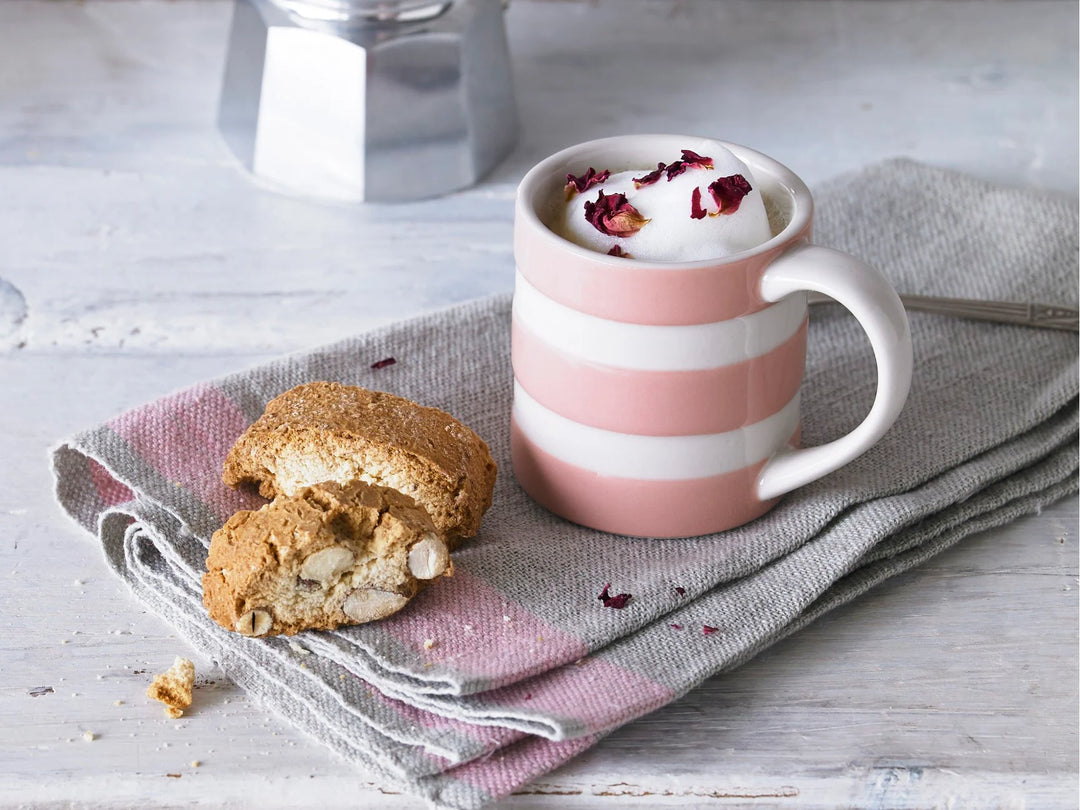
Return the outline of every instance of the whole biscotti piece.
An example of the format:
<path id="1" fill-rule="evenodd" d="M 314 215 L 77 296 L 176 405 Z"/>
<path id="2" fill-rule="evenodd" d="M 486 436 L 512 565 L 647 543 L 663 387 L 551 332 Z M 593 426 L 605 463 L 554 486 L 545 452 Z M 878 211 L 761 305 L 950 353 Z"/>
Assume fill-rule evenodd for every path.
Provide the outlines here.
<path id="1" fill-rule="evenodd" d="M 237 441 L 224 462 L 224 482 L 234 487 L 246 482 L 257 484 L 262 495 L 269 498 L 298 491 L 302 487 L 325 481 L 346 482 L 357 479 L 393 488 L 415 499 L 431 516 L 437 529 L 452 544 L 477 533 L 484 512 L 490 507 L 497 468 L 483 439 L 448 414 L 394 395 L 331 382 L 314 382 L 293 388 L 269 402 L 264 413 Z"/>
<path id="2" fill-rule="evenodd" d="M 427 513 L 410 498 L 389 489 L 354 481 L 346 485 L 330 482 L 302 489 L 290 496 L 280 496 L 259 510 L 237 512 L 212 537 L 203 584 L 203 601 L 212 619 L 225 628 L 250 636 L 293 634 L 306 629 L 330 629 L 384 618 L 399 610 L 426 585 L 452 571 L 448 550 Z"/>

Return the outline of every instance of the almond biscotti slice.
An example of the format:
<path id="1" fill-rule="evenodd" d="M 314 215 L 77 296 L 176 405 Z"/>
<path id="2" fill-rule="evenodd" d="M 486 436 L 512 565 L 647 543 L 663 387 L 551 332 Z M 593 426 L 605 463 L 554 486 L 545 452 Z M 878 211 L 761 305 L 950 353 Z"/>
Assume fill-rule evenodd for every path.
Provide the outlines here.
<path id="1" fill-rule="evenodd" d="M 282 495 L 257 511 L 238 511 L 212 537 L 203 584 L 203 601 L 212 619 L 225 628 L 250 636 L 296 633 L 306 629 L 329 629 L 381 619 L 401 609 L 422 588 L 453 570 L 447 547 L 428 516 L 411 498 L 389 489 L 354 481 L 346 485 L 330 482 L 302 489 L 290 496 Z"/>
<path id="2" fill-rule="evenodd" d="M 484 441 L 449 414 L 394 395 L 331 382 L 315 382 L 293 388 L 269 402 L 264 413 L 237 441 L 225 459 L 223 479 L 230 487 L 253 482 L 265 498 L 292 494 L 305 486 L 324 481 L 346 482 L 357 479 L 393 488 L 415 499 L 431 516 L 438 531 L 451 543 L 477 534 L 483 514 L 490 507 L 497 468 Z"/>

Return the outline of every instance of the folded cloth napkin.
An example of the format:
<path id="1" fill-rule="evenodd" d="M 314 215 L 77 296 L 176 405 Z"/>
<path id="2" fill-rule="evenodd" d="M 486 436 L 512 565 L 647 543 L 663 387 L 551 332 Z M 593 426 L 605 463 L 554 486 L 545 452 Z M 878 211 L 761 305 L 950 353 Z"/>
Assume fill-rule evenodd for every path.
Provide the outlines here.
<path id="1" fill-rule="evenodd" d="M 590 746 L 606 732 L 687 692 L 705 678 L 731 668 L 839 604 L 973 533 L 1029 514 L 1077 489 L 1078 374 L 1076 334 L 911 314 L 916 374 L 902 417 L 877 446 L 849 466 L 788 496 L 771 513 L 741 528 L 706 537 L 674 540 L 634 539 L 587 530 L 546 513 L 516 485 L 509 461 L 508 432 L 512 375 L 509 356 L 510 297 L 504 294 L 425 316 L 200 385 L 141 407 L 58 445 L 53 454 L 57 497 L 66 511 L 100 540 L 109 561 L 142 602 L 167 620 L 263 704 L 394 787 L 418 794 L 437 806 L 471 809 L 510 792 Z M 395 393 L 451 412 L 487 440 L 500 467 L 494 502 L 479 535 L 455 553 L 455 573 L 388 620 L 332 632 L 253 640 L 220 629 L 202 609 L 200 583 L 209 537 L 233 511 L 260 503 L 221 484 L 222 461 L 228 448 L 273 396 L 310 380 L 336 380 Z M 817 241 L 860 255 L 880 268 L 901 292 L 1077 305 L 1077 217 L 1075 201 L 991 184 L 907 161 L 892 161 L 835 181 L 818 193 Z M 850 430 L 868 411 L 876 386 L 873 359 L 857 322 L 837 307 L 812 313 L 803 405 L 803 443 L 818 444 Z M 597 598 L 605 585 L 633 597 L 619 610 Z"/>

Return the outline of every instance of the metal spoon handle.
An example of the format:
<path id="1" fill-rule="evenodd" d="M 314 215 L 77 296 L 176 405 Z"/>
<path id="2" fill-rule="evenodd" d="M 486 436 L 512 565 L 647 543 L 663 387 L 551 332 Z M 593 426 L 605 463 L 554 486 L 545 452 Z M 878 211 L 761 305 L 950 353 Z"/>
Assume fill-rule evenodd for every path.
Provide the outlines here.
<path id="1" fill-rule="evenodd" d="M 900 299 L 908 310 L 1001 323 L 1016 324 L 1065 331 L 1080 331 L 1080 313 L 1075 309 L 1059 306 L 1034 303 L 1016 303 L 901 294 Z M 807 298 L 810 304 L 833 303 L 832 299 L 818 293 L 810 293 Z"/>

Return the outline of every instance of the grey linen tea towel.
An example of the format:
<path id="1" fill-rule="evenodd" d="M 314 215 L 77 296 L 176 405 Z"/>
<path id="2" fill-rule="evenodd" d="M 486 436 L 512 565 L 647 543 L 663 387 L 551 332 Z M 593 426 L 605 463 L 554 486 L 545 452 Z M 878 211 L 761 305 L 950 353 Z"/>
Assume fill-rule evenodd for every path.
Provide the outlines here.
<path id="1" fill-rule="evenodd" d="M 631 539 L 569 524 L 538 507 L 515 483 L 509 461 L 510 296 L 503 294 L 418 318 L 193 387 L 126 413 L 60 444 L 53 453 L 57 497 L 65 510 L 99 540 L 110 563 L 140 601 L 165 618 L 261 703 L 385 782 L 443 807 L 475 808 L 506 794 L 579 753 L 611 730 L 676 698 L 710 676 L 730 669 L 826 612 L 972 534 L 1014 520 L 1077 490 L 1078 352 L 1075 334 L 911 314 L 915 368 L 912 392 L 899 420 L 878 445 L 843 469 L 786 497 L 769 514 L 745 526 L 708 537 L 675 540 Z M 395 393 L 453 413 L 487 440 L 500 467 L 494 501 L 479 535 L 455 553 L 456 573 L 384 621 L 331 632 L 252 640 L 226 631 L 209 620 L 201 604 L 200 582 L 210 536 L 234 510 L 262 503 L 221 484 L 221 465 L 228 448 L 271 398 L 299 383 L 332 379 Z M 1077 305 L 1077 204 L 1042 193 L 998 187 L 973 178 L 900 159 L 834 181 L 818 192 L 817 241 L 853 253 L 877 265 L 902 293 Z M 804 444 L 819 444 L 850 430 L 868 411 L 876 387 L 873 359 L 859 325 L 840 308 L 813 312 L 802 402 Z M 631 597 L 622 609 L 607 607 L 597 597 L 606 583 Z"/>

